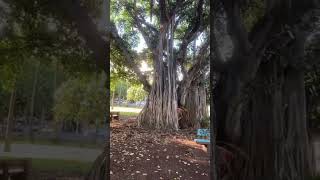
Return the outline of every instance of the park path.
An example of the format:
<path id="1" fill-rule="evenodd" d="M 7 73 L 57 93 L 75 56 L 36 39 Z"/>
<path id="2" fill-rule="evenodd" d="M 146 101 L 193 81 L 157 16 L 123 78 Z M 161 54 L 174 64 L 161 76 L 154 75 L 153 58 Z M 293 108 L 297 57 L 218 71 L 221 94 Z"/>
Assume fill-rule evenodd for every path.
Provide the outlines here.
<path id="1" fill-rule="evenodd" d="M 11 152 L 3 152 L 3 147 L 4 149 L 3 143 L 0 143 L 0 158 L 3 157 L 29 158 L 37 158 L 52 159 L 73 160 L 80 161 L 93 162 L 96 158 L 97 156 L 101 154 L 102 150 L 98 149 L 88 148 L 73 147 L 63 146 L 41 145 L 33 144 L 12 144 L 11 147 Z"/>

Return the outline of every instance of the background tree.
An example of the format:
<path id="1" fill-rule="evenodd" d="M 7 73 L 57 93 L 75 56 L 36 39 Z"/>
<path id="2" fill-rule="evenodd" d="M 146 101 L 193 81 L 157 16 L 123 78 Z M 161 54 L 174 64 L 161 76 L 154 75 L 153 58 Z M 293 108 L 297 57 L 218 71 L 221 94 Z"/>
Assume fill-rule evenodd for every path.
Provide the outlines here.
<path id="1" fill-rule="evenodd" d="M 129 87 L 127 91 L 127 100 L 130 101 L 134 102 L 141 101 L 145 100 L 146 96 L 146 92 L 143 90 L 143 86 L 141 85 L 134 85 L 130 87 Z"/>
<path id="2" fill-rule="evenodd" d="M 105 75 L 103 74 L 98 76 L 92 74 L 90 78 L 78 78 L 69 80 L 63 84 L 57 91 L 55 95 L 54 113 L 54 117 L 56 121 L 60 121 L 62 125 L 70 124 L 75 124 L 74 130 L 78 133 L 81 131 L 80 127 L 88 127 L 89 124 L 95 124 L 97 128 L 104 120 L 105 115 L 104 111 L 107 107 L 104 98 L 105 93 L 106 89 L 104 85 L 105 79 Z"/>
<path id="3" fill-rule="evenodd" d="M 77 75 L 85 70 L 96 70 L 99 68 L 105 71 L 107 75 L 105 84 L 109 84 L 109 75 L 107 67 L 107 59 L 109 56 L 109 48 L 106 30 L 108 19 L 108 1 L 86 1 L 82 2 L 78 1 L 54 1 L 50 0 L 40 1 L 3 1 L 9 9 L 6 13 L 7 22 L 16 22 L 18 29 L 25 31 L 22 36 L 9 36 L 13 26 L 9 23 L 7 25 L 0 34 L 10 38 L 10 42 L 14 45 L 1 49 L 1 56 L 6 57 L 5 53 L 12 52 L 19 50 L 27 52 L 32 52 L 32 55 L 38 58 L 44 58 L 47 60 L 58 60 L 60 65 L 72 75 Z M 6 39 L 0 43 L 6 42 Z M 106 176 L 109 177 L 109 171 Z M 107 90 L 107 97 L 109 93 Z M 108 147 L 108 143 L 105 145 Z M 15 43 L 17 41 L 20 43 Z"/>

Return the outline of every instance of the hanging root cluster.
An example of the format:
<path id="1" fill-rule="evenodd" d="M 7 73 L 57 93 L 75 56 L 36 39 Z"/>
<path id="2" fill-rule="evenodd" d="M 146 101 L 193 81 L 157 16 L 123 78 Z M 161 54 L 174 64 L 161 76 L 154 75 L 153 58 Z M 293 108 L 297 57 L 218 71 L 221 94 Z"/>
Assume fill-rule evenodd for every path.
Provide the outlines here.
<path id="1" fill-rule="evenodd" d="M 309 148 L 306 123 L 305 98 L 305 94 L 303 76 L 302 72 L 294 67 L 279 68 L 275 62 L 262 64 L 257 76 L 256 80 L 264 85 L 255 86 L 254 91 L 247 105 L 247 110 L 244 114 L 244 126 L 243 133 L 242 144 L 249 156 L 249 160 L 242 165 L 243 169 L 240 174 L 243 179 L 253 180 L 258 178 L 262 180 L 274 179 L 277 180 L 306 180 L 309 175 L 311 167 L 309 167 Z"/>
<path id="2" fill-rule="evenodd" d="M 153 83 L 146 105 L 141 112 L 138 117 L 138 122 L 140 126 L 159 129 L 167 129 L 178 130 L 177 96 L 176 87 L 176 64 L 175 59 L 173 56 L 173 23 L 169 24 L 163 24 L 160 31 L 160 35 L 156 53 L 153 54 L 154 64 L 154 69 L 155 71 Z M 163 57 L 166 52 L 167 56 Z"/>

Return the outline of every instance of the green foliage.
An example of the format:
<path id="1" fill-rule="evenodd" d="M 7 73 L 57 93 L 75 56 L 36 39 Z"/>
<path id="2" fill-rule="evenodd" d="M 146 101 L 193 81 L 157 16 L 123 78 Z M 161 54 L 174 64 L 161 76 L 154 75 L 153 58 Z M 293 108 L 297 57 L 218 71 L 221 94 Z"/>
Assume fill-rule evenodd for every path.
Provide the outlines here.
<path id="1" fill-rule="evenodd" d="M 4 0 L 10 9 L 10 12 L 1 15 L 5 22 L 5 31 L 0 34 L 4 36 L 0 41 L 0 96 L 1 100 L 0 105 L 0 119 L 7 114 L 9 102 L 10 93 L 14 87 L 17 89 L 15 108 L 15 116 L 26 116 L 30 107 L 32 90 L 35 74 L 36 66 L 39 65 L 38 81 L 36 86 L 34 115 L 39 117 L 43 110 L 45 116 L 50 118 L 52 114 L 53 100 L 54 89 L 66 78 L 73 78 L 81 76 L 90 76 L 91 73 L 96 71 L 95 63 L 91 58 L 91 53 L 85 42 L 80 36 L 74 25 L 63 16 L 63 10 L 47 5 L 54 4 L 54 1 L 20 0 Z M 99 8 L 102 0 L 85 0 L 84 3 L 90 10 L 90 14 L 94 17 L 99 16 Z M 55 62 L 58 67 L 53 64 Z"/>
<path id="2" fill-rule="evenodd" d="M 320 36 L 315 36 L 310 42 L 306 48 L 306 50 L 307 54 L 305 63 L 307 64 L 307 70 L 305 74 L 305 84 L 307 103 L 307 117 L 309 121 L 312 128 L 319 128 L 320 126 L 320 72 L 320 63 L 319 59 L 320 55 Z"/>
<path id="3" fill-rule="evenodd" d="M 244 19 L 244 24 L 247 30 L 250 31 L 253 27 L 256 22 L 263 16 L 265 8 L 264 1 L 260 0 L 254 0 L 249 2 L 247 6 L 243 8 L 242 15 Z"/>
<path id="4" fill-rule="evenodd" d="M 39 2 L 35 0 L 25 1 L 10 0 L 5 2 L 9 5 L 11 11 L 6 17 L 8 20 L 8 31 L 5 38 L 0 41 L 0 53 L 1 59 L 5 59 L 10 58 L 4 63 L 11 61 L 13 59 L 20 60 L 24 57 L 36 57 L 42 61 L 49 63 L 53 60 L 58 60 L 71 75 L 78 76 L 80 72 L 90 72 L 95 71 L 94 61 L 90 57 L 91 53 L 83 40 L 80 36 L 72 23 L 65 20 L 65 18 L 59 16 L 62 12 L 58 9 L 50 7 L 46 4 L 46 0 Z M 101 0 L 86 0 L 84 3 L 91 9 L 98 6 Z M 51 29 L 50 25 L 56 27 Z M 95 10 L 93 14 L 98 13 Z"/>
<path id="5" fill-rule="evenodd" d="M 137 32 L 138 31 L 134 29 L 134 23 L 133 19 L 131 15 L 127 10 L 126 12 L 126 5 L 121 1 L 116 1 L 112 0 L 111 3 L 111 17 L 110 17 L 115 23 L 116 21 L 117 26 L 121 33 L 123 39 L 132 47 L 137 46 L 139 42 L 139 37 Z M 129 4 L 129 0 L 127 3 Z"/>
<path id="6" fill-rule="evenodd" d="M 116 88 L 117 77 L 112 73 L 110 75 L 110 91 L 111 93 L 115 92 Z"/>
<path id="7" fill-rule="evenodd" d="M 98 121 L 102 122 L 105 117 L 105 112 L 107 107 L 106 94 L 107 91 L 105 85 L 106 77 L 103 73 L 99 75 L 95 74 L 88 78 L 83 77 L 79 78 L 71 79 L 62 84 L 56 92 L 55 95 L 55 102 L 53 110 L 54 112 L 54 117 L 56 121 L 68 120 L 71 121 L 78 121 L 88 123 L 89 121 L 94 122 Z"/>
<path id="8" fill-rule="evenodd" d="M 124 98 L 126 97 L 127 93 L 127 91 L 129 83 L 127 83 L 127 82 L 123 80 L 120 80 L 116 82 L 115 93 L 118 97 L 123 99 Z"/>
<path id="9" fill-rule="evenodd" d="M 55 101 L 54 110 L 53 108 L 55 120 L 59 121 L 66 120 L 72 120 L 76 118 L 80 105 L 81 97 L 83 97 L 83 83 L 81 83 L 81 80 L 77 79 L 72 79 L 62 84 L 62 86 L 56 91 L 55 96 Z"/>
<path id="10" fill-rule="evenodd" d="M 22 76 L 23 66 L 25 65 L 26 55 L 27 54 L 24 50 L 20 50 L 18 47 L 23 46 L 23 42 L 19 41 L 5 39 L 5 40 L 0 41 L 0 58 L 2 59 L 0 65 L 0 77 L 2 89 L 8 92 L 12 92 L 11 91 L 15 85 L 17 80 Z"/>
<path id="11" fill-rule="evenodd" d="M 141 85 L 134 85 L 130 87 L 127 91 L 127 100 L 129 101 L 138 102 L 136 101 L 141 101 L 145 100 L 145 99 L 147 95 L 147 93 L 143 90 L 143 86 Z"/>
<path id="12" fill-rule="evenodd" d="M 126 64 L 124 61 L 124 57 L 116 48 L 115 49 L 111 43 L 111 60 L 110 67 L 111 81 L 115 80 L 116 81 L 120 80 L 124 80 L 128 81 L 133 84 L 137 84 L 139 82 L 136 75 L 135 74 L 131 69 L 129 69 L 125 66 Z"/>

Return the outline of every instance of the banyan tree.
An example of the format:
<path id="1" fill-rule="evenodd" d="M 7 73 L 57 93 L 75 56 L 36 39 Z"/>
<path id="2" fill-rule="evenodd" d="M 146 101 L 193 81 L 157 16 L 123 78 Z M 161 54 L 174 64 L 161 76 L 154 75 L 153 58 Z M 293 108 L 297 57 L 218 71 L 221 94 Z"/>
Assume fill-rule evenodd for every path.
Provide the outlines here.
<path id="1" fill-rule="evenodd" d="M 232 165 L 233 170 L 228 179 L 265 180 L 304 180 L 309 178 L 312 173 L 310 149 L 307 130 L 304 74 L 308 64 L 306 60 L 306 47 L 308 37 L 312 34 L 320 16 L 317 1 L 282 0 L 250 1 L 224 0 L 214 2 L 214 11 L 210 29 L 220 29 L 221 24 L 217 23 L 220 16 L 225 17 L 227 33 L 232 43 L 232 56 L 223 59 L 219 48 L 217 31 L 211 31 L 212 45 L 212 66 L 217 76 L 213 84 L 215 117 L 218 141 L 238 147 L 234 152 L 236 156 Z M 248 26 L 245 15 L 246 11 L 250 11 L 257 16 L 251 21 L 251 26 Z"/>
<path id="2" fill-rule="evenodd" d="M 118 18 L 118 27 L 123 23 L 124 29 L 132 28 L 126 32 L 129 34 L 138 31 L 143 37 L 148 49 L 151 53 L 153 68 L 153 73 L 152 82 L 148 81 L 145 75 L 141 73 L 138 67 L 138 63 L 135 59 L 136 54 L 132 49 L 129 43 L 120 34 L 115 24 L 112 27 L 112 43 L 120 50 L 124 57 L 124 64 L 131 69 L 135 73 L 147 92 L 149 93 L 146 105 L 138 117 L 138 121 L 141 126 L 162 129 L 178 129 L 180 120 L 180 127 L 194 127 L 199 126 L 199 121 L 207 115 L 205 82 L 208 78 L 209 52 L 208 25 L 208 2 L 204 0 L 194 1 L 169 1 L 161 0 L 153 2 L 140 0 L 113 3 L 115 7 L 122 10 L 127 16 L 120 20 Z M 196 41 L 199 42 L 196 46 L 195 50 L 191 50 Z M 178 79 L 178 75 L 182 75 L 182 79 Z M 180 117 L 179 112 L 183 112 Z"/>

